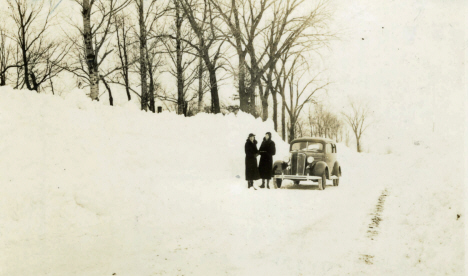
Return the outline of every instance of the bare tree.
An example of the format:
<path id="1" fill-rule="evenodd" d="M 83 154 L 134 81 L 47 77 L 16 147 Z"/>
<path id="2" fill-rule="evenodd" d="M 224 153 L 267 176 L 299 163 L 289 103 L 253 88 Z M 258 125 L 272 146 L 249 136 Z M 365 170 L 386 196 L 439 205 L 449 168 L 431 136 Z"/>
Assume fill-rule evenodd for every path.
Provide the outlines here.
<path id="1" fill-rule="evenodd" d="M 184 13 L 194 33 L 198 39 L 198 43 L 193 43 L 185 39 L 183 39 L 195 49 L 203 60 L 209 74 L 211 98 L 211 111 L 214 113 L 220 113 L 220 105 L 218 89 L 218 79 L 216 73 L 219 68 L 219 61 L 223 44 L 225 40 L 216 27 L 217 21 L 218 21 L 214 13 L 210 0 L 179 0 Z"/>
<path id="2" fill-rule="evenodd" d="M 344 132 L 343 128 L 344 126 L 338 115 L 327 110 L 324 105 L 319 103 L 313 106 L 310 106 L 307 118 L 310 136 L 315 136 L 324 137 L 328 138 L 335 139 L 336 142 L 340 142 L 342 140 Z M 313 109 L 310 107 L 314 107 Z"/>
<path id="3" fill-rule="evenodd" d="M 241 111 L 247 112 L 253 114 L 255 109 L 254 102 L 254 95 L 251 90 L 246 89 L 246 58 L 249 51 L 252 53 L 254 47 L 254 41 L 263 31 L 264 27 L 259 27 L 265 12 L 270 7 L 273 2 L 272 0 L 260 0 L 256 1 L 250 0 L 233 0 L 229 1 L 215 0 L 210 0 L 213 5 L 221 16 L 224 22 L 227 27 L 227 31 L 222 31 L 228 42 L 233 46 L 237 53 L 238 61 L 237 75 L 239 96 L 240 103 L 239 107 Z M 249 85 L 248 87 L 253 87 Z"/>
<path id="4" fill-rule="evenodd" d="M 140 0 L 133 0 L 137 7 L 138 19 L 138 25 L 139 29 L 137 33 L 139 44 L 139 53 L 138 64 L 140 73 L 141 95 L 141 109 L 155 112 L 155 92 L 157 86 L 155 82 L 158 75 L 159 68 L 162 64 L 163 59 L 160 55 L 164 52 L 159 48 L 162 46 L 161 35 L 161 31 L 158 27 L 160 18 L 163 17 L 167 10 L 167 3 L 162 0 L 152 0 L 146 1 Z"/>
<path id="5" fill-rule="evenodd" d="M 123 12 L 117 15 L 115 20 L 116 40 L 116 45 L 120 67 L 117 74 L 114 78 L 113 82 L 118 83 L 124 86 L 126 91 L 127 97 L 130 102 L 131 98 L 131 90 L 130 77 L 131 67 L 136 61 L 134 50 L 134 46 L 136 42 L 131 35 L 132 23 L 131 19 L 128 14 Z"/>
<path id="6" fill-rule="evenodd" d="M 352 130 L 355 135 L 357 146 L 357 151 L 361 153 L 361 140 L 363 134 L 371 124 L 370 119 L 371 111 L 367 103 L 361 101 L 353 100 L 349 100 L 349 111 L 342 113 Z"/>
<path id="7" fill-rule="evenodd" d="M 147 78 L 147 60 L 146 56 L 147 52 L 147 35 L 145 19 L 144 6 L 144 0 L 134 0 L 137 6 L 138 14 L 139 36 L 139 59 L 140 73 L 141 95 L 141 110 L 147 110 L 148 106 Z"/>
<path id="8" fill-rule="evenodd" d="M 294 55 L 294 58 L 290 65 L 286 64 L 289 68 L 287 70 L 283 70 L 283 83 L 287 83 L 287 87 L 289 91 L 288 95 L 282 91 L 282 95 L 283 105 L 289 116 L 289 133 L 288 138 L 291 142 L 295 137 L 296 124 L 305 105 L 309 103 L 314 103 L 313 98 L 316 92 L 322 90 L 329 85 L 329 82 L 319 81 L 319 74 L 316 75 L 308 81 L 304 81 L 305 77 L 309 77 L 308 75 L 310 68 L 306 58 L 300 53 Z"/>
<path id="9" fill-rule="evenodd" d="M 21 65 L 16 63 L 14 59 L 14 51 L 15 49 L 10 38 L 9 37 L 3 25 L 0 28 L 0 86 L 5 86 L 8 80 L 8 70 L 16 67 L 20 67 Z"/>
<path id="10" fill-rule="evenodd" d="M 265 35 L 263 51 L 256 51 L 256 47 L 247 47 L 251 62 L 250 70 L 251 78 L 251 85 L 250 89 L 251 93 L 255 93 L 255 86 L 260 85 L 260 81 L 267 72 L 266 83 L 266 89 L 258 91 L 262 104 L 262 119 L 266 120 L 268 116 L 268 99 L 270 92 L 275 94 L 272 78 L 276 64 L 283 54 L 296 51 L 303 52 L 304 50 L 311 51 L 315 50 L 326 44 L 331 36 L 328 30 L 327 23 L 329 16 L 326 1 L 320 1 L 312 6 L 312 10 L 300 16 L 302 9 L 307 10 L 307 6 L 303 3 L 311 4 L 303 0 L 286 0 L 273 3 L 273 16 Z M 274 114 L 276 111 L 276 101 L 274 101 Z"/>
<path id="11" fill-rule="evenodd" d="M 56 39 L 54 40 L 47 38 L 47 33 L 52 21 L 53 17 L 52 7 L 54 3 L 54 0 L 45 1 L 7 0 L 10 10 L 10 15 L 18 31 L 12 36 L 18 47 L 19 52 L 21 55 L 22 78 L 20 82 L 18 79 L 18 86 L 26 85 L 27 89 L 39 92 L 40 86 L 47 81 L 49 81 L 63 70 L 60 64 L 67 54 L 67 47 L 63 47 L 61 41 Z"/>
<path id="12" fill-rule="evenodd" d="M 71 39 L 72 43 L 79 49 L 78 53 L 78 60 L 76 64 L 67 69 L 77 76 L 86 80 L 90 87 L 90 98 L 93 100 L 99 100 L 99 82 L 102 76 L 106 77 L 116 70 L 115 68 L 109 72 L 100 72 L 100 68 L 107 56 L 111 54 L 113 50 L 109 44 L 109 39 L 113 29 L 114 18 L 115 14 L 122 10 L 129 4 L 130 0 L 73 0 L 81 6 L 82 26 L 74 26 L 79 30 L 80 34 L 83 39 L 83 43 L 78 42 L 78 39 Z"/>
<path id="13" fill-rule="evenodd" d="M 202 81 L 203 67 L 201 69 L 199 64 L 195 66 L 196 61 L 200 62 L 200 55 L 187 43 L 184 41 L 192 41 L 197 39 L 192 30 L 191 27 L 183 23 L 188 23 L 181 5 L 180 0 L 172 0 L 171 13 L 171 19 L 173 19 L 173 24 L 169 27 L 170 34 L 164 42 L 171 66 L 169 67 L 168 71 L 176 80 L 177 93 L 175 94 L 163 95 L 167 98 L 172 98 L 176 100 L 177 106 L 177 113 L 187 116 L 188 107 L 188 103 L 196 98 L 197 96 L 188 92 L 192 91 L 189 87 L 199 78 L 199 86 L 202 85 L 199 90 L 203 89 L 203 83 Z M 198 92 L 198 96 L 203 100 L 203 93 Z M 200 68 L 202 71 L 200 74 Z"/>

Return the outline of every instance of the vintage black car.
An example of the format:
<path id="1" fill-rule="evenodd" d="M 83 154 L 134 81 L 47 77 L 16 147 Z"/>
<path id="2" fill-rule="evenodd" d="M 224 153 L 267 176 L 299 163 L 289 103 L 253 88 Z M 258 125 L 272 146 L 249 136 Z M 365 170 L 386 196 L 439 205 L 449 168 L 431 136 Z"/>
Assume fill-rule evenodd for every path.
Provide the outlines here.
<path id="1" fill-rule="evenodd" d="M 333 185 L 338 187 L 341 174 L 341 167 L 337 160 L 337 149 L 336 145 L 332 140 L 324 138 L 306 137 L 302 137 L 292 141 L 290 147 L 290 154 L 282 160 L 276 161 L 273 166 L 274 178 L 276 185 L 280 188 L 283 180 L 288 179 L 293 180 L 296 185 L 300 184 L 300 181 L 311 181 L 318 182 L 319 190 L 324 190 L 326 186 L 326 179 L 333 180 Z"/>

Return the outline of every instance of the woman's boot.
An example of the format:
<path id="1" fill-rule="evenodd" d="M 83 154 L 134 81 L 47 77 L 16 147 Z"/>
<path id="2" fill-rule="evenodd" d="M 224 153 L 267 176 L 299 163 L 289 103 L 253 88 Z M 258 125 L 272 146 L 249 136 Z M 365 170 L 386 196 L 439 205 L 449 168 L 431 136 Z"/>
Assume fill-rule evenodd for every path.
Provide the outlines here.
<path id="1" fill-rule="evenodd" d="M 267 181 L 266 187 L 269 189 L 270 189 L 269 184 L 270 180 L 268 178 Z"/>
<path id="2" fill-rule="evenodd" d="M 265 179 L 262 179 L 262 186 L 261 184 L 260 188 L 265 188 Z"/>

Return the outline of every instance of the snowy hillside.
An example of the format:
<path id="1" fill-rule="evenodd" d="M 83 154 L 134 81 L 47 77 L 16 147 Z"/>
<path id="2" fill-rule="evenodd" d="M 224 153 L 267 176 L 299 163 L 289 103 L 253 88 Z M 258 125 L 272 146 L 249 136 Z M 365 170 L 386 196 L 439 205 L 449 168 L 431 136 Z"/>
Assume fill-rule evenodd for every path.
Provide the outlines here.
<path id="1" fill-rule="evenodd" d="M 278 160 L 288 153 L 288 145 L 274 132 L 271 120 L 265 123 L 245 114 L 223 116 L 203 114 L 188 118 L 169 113 L 156 114 L 140 112 L 132 106 L 110 107 L 76 95 L 67 99 L 8 88 L 0 88 L 0 172 L 0 275 L 464 275 L 464 248 L 463 169 L 462 156 L 452 152 L 448 138 L 434 138 L 418 145 L 407 143 L 404 153 L 383 155 L 357 154 L 340 144 L 338 150 L 343 176 L 339 187 L 328 186 L 325 191 L 319 191 L 315 185 L 287 186 L 277 190 L 247 190 L 244 178 L 244 144 L 249 132 L 256 133 L 259 141 L 268 130 L 273 133 Z"/>

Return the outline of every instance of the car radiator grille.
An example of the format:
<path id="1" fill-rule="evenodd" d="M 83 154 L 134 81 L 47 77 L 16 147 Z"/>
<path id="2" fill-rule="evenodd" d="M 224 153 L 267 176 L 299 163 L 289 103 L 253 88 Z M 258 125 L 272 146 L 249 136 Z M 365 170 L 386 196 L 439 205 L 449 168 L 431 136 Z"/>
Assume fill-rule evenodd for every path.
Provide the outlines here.
<path id="1" fill-rule="evenodd" d="M 297 153 L 292 153 L 291 160 L 291 174 L 294 175 L 304 175 L 304 174 L 306 155 L 302 153 L 299 153 L 295 152 Z"/>

